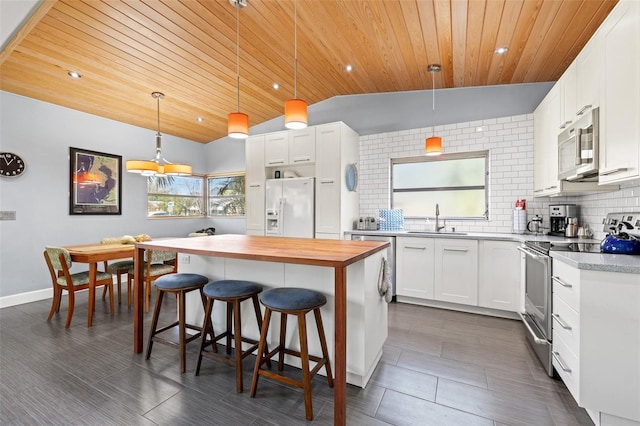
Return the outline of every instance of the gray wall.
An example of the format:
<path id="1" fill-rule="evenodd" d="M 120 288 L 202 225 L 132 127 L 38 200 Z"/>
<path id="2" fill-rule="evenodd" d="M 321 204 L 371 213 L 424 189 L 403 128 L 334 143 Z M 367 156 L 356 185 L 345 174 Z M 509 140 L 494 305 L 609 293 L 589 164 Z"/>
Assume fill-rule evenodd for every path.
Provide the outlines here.
<path id="1" fill-rule="evenodd" d="M 102 238 L 146 233 L 152 236 L 183 236 L 206 225 L 206 219 L 146 219 L 146 179 L 138 175 L 122 172 L 122 216 L 69 216 L 69 146 L 123 156 L 123 160 L 152 158 L 155 153 L 155 132 L 0 91 L 0 150 L 18 153 L 27 163 L 26 173 L 17 178 L 0 178 L 0 210 L 16 212 L 16 221 L 0 221 L 0 297 L 52 288 L 42 253 L 44 245 L 67 245 L 99 242 Z M 169 136 L 163 136 L 163 155 L 171 161 L 191 163 L 195 172 L 207 173 L 205 145 Z"/>

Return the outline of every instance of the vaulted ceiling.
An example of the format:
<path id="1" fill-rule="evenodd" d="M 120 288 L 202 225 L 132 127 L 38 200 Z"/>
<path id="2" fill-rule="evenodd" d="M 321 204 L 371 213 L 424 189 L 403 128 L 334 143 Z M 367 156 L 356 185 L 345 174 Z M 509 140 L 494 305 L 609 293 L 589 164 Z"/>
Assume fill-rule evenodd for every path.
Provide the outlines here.
<path id="1" fill-rule="evenodd" d="M 45 0 L 0 54 L 0 89 L 88 113 L 150 129 L 156 129 L 156 101 L 150 93 L 157 90 L 166 94 L 161 103 L 161 132 L 204 143 L 226 136 L 227 113 L 237 111 L 236 9 L 226 0 Z M 311 104 L 342 95 L 431 89 L 434 76 L 435 89 L 551 81 L 557 80 L 613 8 L 618 0 L 297 0 L 297 95 Z M 284 101 L 294 96 L 294 0 L 247 0 L 248 6 L 239 10 L 240 30 L 240 110 L 248 114 L 252 126 L 282 115 Z M 431 76 L 426 70 L 429 63 L 441 64 L 442 72 Z M 509 47 L 507 54 L 495 55 L 496 47 Z M 70 79 L 67 71 L 79 71 L 81 79 Z"/>

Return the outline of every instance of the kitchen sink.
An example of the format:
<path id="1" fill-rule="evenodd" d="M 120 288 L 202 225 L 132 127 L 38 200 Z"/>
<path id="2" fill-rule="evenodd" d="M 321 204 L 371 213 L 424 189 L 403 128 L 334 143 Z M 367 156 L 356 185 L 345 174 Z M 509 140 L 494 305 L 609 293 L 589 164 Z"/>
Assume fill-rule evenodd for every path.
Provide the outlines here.
<path id="1" fill-rule="evenodd" d="M 430 231 L 406 231 L 406 233 L 411 234 L 432 235 L 467 235 L 467 233 L 461 232 L 441 231 L 442 232 Z"/>

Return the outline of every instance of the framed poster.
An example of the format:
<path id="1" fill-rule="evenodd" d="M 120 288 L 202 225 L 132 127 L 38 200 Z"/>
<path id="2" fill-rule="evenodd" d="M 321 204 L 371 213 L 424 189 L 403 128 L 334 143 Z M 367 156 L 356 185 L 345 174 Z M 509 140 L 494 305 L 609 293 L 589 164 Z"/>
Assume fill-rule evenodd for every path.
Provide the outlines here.
<path id="1" fill-rule="evenodd" d="M 121 189 L 122 157 L 115 155 L 76 148 L 70 147 L 70 200 L 69 215 L 120 215 L 122 210 L 121 203 Z"/>

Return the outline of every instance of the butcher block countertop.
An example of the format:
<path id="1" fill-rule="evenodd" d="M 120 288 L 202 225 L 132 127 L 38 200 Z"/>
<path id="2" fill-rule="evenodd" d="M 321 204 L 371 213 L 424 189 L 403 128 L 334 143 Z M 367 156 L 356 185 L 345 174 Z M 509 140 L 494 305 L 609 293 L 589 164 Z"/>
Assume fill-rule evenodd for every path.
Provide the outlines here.
<path id="1" fill-rule="evenodd" d="M 257 236 L 233 234 L 185 238 L 156 240 L 135 244 L 139 248 L 164 250 L 184 253 L 220 257 L 302 264 L 328 267 L 347 266 L 386 248 L 390 244 L 385 242 L 318 239 Z"/>

